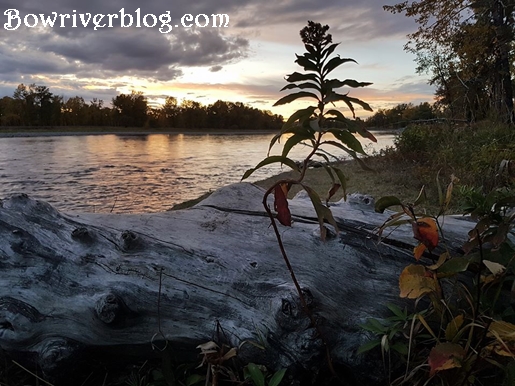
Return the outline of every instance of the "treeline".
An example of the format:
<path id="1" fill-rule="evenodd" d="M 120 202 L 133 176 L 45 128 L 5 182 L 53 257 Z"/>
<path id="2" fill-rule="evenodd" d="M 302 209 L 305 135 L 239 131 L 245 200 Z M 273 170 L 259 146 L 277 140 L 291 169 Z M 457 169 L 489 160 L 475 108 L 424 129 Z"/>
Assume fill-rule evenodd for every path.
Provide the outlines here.
<path id="1" fill-rule="evenodd" d="M 405 126 L 410 122 L 419 121 L 429 121 L 437 118 L 437 111 L 435 107 L 427 102 L 425 102 L 418 105 L 414 105 L 410 103 L 400 104 L 391 109 L 380 109 L 373 115 L 367 118 L 365 122 L 366 126 L 370 128 L 397 128 Z"/>
<path id="2" fill-rule="evenodd" d="M 112 99 L 110 107 L 105 105 L 104 101 L 95 98 L 88 103 L 79 95 L 66 100 L 61 96 L 53 94 L 48 87 L 34 84 L 28 85 L 20 84 L 14 92 L 12 97 L 6 96 L 0 99 L 0 126 L 108 126 L 131 127 L 160 128 L 213 129 L 229 129 L 233 130 L 244 129 L 278 130 L 284 122 L 282 116 L 248 106 L 239 102 L 226 102 L 220 100 L 210 105 L 206 106 L 191 100 L 184 100 L 179 104 L 176 98 L 168 96 L 161 107 L 156 108 L 149 106 L 147 98 L 140 92 L 133 92 L 129 94 L 121 94 Z"/>

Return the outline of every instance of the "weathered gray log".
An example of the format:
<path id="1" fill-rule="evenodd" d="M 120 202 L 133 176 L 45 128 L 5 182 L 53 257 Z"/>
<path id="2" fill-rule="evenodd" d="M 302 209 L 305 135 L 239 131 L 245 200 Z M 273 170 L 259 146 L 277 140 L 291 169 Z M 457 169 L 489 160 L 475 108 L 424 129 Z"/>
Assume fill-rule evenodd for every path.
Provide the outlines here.
<path id="1" fill-rule="evenodd" d="M 173 212 L 125 215 L 60 213 L 48 204 L 20 195 L 13 195 L 0 202 L 0 348 L 21 361 L 36 363 L 48 374 L 69 369 L 89 355 L 103 353 L 111 359 L 129 355 L 149 355 L 154 345 L 162 345 L 164 340 L 182 355 L 197 354 L 196 345 L 212 340 L 217 323 L 235 347 L 245 340 L 266 343 L 265 352 L 250 343 L 241 347 L 239 355 L 244 360 L 264 362 L 273 367 L 316 366 L 324 361 L 324 350 L 315 330 L 304 313 L 261 203 L 263 190 L 251 184 L 241 183 L 222 188 L 193 208 Z M 289 202 L 295 224 L 291 228 L 281 227 L 282 238 L 294 269 L 320 327 L 330 346 L 333 360 L 351 368 L 356 378 L 362 380 L 378 379 L 373 367 L 355 352 L 368 338 L 357 326 L 368 318 L 384 315 L 388 302 L 399 302 L 398 276 L 404 266 L 412 262 L 413 239 L 409 228 L 398 229 L 379 245 L 375 231 L 388 215 L 374 213 L 372 203 L 359 197 L 331 206 L 341 231 L 340 235 L 323 242 L 319 239 L 318 224 L 309 200 L 299 197 Z M 449 217 L 445 223 L 447 240 L 458 249 L 473 223 Z"/>

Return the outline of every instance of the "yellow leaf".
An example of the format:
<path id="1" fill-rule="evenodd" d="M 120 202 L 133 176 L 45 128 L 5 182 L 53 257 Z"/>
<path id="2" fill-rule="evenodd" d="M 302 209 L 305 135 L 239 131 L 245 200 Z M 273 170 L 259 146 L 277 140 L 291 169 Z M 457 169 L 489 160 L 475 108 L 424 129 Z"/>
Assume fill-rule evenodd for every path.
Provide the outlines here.
<path id="1" fill-rule="evenodd" d="M 511 347 L 507 343 L 503 342 L 498 342 L 496 341 L 485 347 L 485 351 L 486 349 L 490 356 L 492 352 L 496 353 L 496 354 L 501 356 L 515 358 L 515 348 L 512 343 Z"/>
<path id="2" fill-rule="evenodd" d="M 432 272 L 426 270 L 424 266 L 418 265 L 408 265 L 402 272 L 399 278 L 400 296 L 402 298 L 407 298 L 414 299 L 431 292 L 437 291 L 439 285 Z"/>
<path id="3" fill-rule="evenodd" d="M 237 348 L 233 347 L 221 358 L 221 362 L 227 361 L 227 360 L 232 358 L 236 356 L 237 354 Z"/>
<path id="4" fill-rule="evenodd" d="M 505 341 L 515 341 L 515 325 L 507 322 L 501 321 L 493 321 L 490 325 L 488 332 L 488 336 L 497 338 L 498 340 Z"/>

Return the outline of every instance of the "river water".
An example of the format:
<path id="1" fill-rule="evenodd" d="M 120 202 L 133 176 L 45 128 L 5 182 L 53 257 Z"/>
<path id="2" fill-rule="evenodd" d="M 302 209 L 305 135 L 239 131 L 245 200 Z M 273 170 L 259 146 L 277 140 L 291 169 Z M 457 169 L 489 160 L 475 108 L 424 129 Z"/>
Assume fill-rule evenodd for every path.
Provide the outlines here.
<path id="1" fill-rule="evenodd" d="M 34 198 L 43 199 L 63 211 L 130 213 L 153 212 L 170 209 L 174 204 L 197 197 L 206 192 L 239 181 L 246 170 L 255 166 L 266 156 L 272 134 L 169 134 L 117 135 L 90 135 L 23 137 L 0 138 L 0 199 L 12 193 L 25 193 Z M 251 182 L 266 178 L 283 170 L 278 165 L 271 165 L 257 171 L 247 180 Z M 376 134 L 378 143 L 366 148 L 368 152 L 392 145 L 393 134 Z M 292 159 L 300 160 L 307 154 L 308 148 L 300 146 L 289 155 Z M 279 154 L 283 146 L 275 145 L 273 154 Z M 371 142 L 363 139 L 361 143 L 365 146 Z M 339 157 L 342 153 L 334 152 Z"/>

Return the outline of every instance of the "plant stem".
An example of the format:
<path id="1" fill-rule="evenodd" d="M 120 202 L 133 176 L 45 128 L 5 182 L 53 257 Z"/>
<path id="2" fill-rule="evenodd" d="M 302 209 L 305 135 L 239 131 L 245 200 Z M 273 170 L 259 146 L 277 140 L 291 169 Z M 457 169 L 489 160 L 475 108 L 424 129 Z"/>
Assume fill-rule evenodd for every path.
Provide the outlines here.
<path id="1" fill-rule="evenodd" d="M 297 279 L 288 257 L 274 216 L 267 202 L 269 196 L 276 186 L 286 183 L 300 183 L 302 177 L 298 180 L 282 180 L 275 183 L 272 187 L 268 189 L 263 198 L 263 205 L 270 219 L 282 256 L 288 269 L 293 282 L 298 294 L 303 310 L 308 317 L 312 325 L 316 330 L 325 348 L 328 366 L 333 376 L 338 377 L 333 366 L 329 346 L 312 313 L 308 306 L 303 293 L 302 294 L 302 289 Z M 307 164 L 306 160 L 308 160 L 315 150 L 314 150 L 310 156 L 305 160 L 305 165 Z"/>

